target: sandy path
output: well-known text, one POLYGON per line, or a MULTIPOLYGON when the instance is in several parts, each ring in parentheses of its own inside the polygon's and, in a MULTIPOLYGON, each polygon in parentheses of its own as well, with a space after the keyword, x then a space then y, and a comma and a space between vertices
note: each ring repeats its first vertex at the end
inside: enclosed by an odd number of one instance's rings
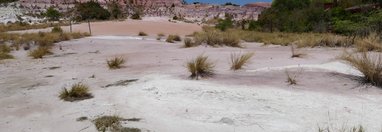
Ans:
POLYGON ((172 132, 176 131, 191 132, 199 131, 204 132, 216 131, 223 132, 241 132, 258 131, 277 132, 281 131, 296 132, 317 131, 319 126, 326 127, 341 128, 345 126, 363 125, 368 131, 380 131, 382 119, 382 95, 382 90, 377 88, 360 86, 353 80, 358 73, 348 66, 334 59, 342 50, 326 48, 303 49, 308 55, 304 58, 290 58, 290 48, 277 46, 268 47, 253 43, 246 43, 244 49, 224 47, 214 48, 202 46, 194 48, 182 48, 181 43, 171 44, 154 40, 141 40, 119 37, 93 37, 59 43, 65 51, 60 51, 56 47, 53 55, 41 60, 34 60, 27 57, 24 51, 13 52, 18 59, 4 61, 0 66, 0 112, 0 131, 48 132, 53 131, 59 132, 76 131, 95 132, 94 125, 89 121, 77 122, 76 118, 86 116, 92 119, 101 115, 117 115, 127 118, 137 117, 144 119, 139 122, 129 122, 123 125, 159 132, 172 132), (209 56, 216 64, 217 75, 212 78, 196 81, 188 79, 188 74, 184 66, 187 61, 202 53, 209 56), (76 82, 82 82, 90 85, 95 98, 74 103, 64 102, 58 99, 58 93, 63 87, 67 87, 76 82), (232 52, 255 52, 255 56, 245 70, 233 72, 229 70, 229 57, 232 52), (127 61, 125 68, 117 70, 109 70, 106 66, 106 59, 115 56, 123 56, 127 61), (285 72, 288 67, 291 72, 303 70, 297 78, 299 84, 295 86, 287 86, 285 72), (127 86, 117 86, 105 88, 105 85, 128 79, 140 79, 127 86), (49 67, 61 67, 50 71, 49 67), (96 78, 88 78, 94 74, 96 78))

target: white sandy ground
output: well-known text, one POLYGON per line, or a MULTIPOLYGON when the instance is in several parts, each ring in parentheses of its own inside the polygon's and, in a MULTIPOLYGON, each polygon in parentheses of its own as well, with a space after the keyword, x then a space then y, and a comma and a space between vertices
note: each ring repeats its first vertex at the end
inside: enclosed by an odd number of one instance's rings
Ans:
POLYGON ((356 80, 359 73, 347 65, 335 59, 343 49, 322 48, 302 49, 308 55, 303 58, 290 58, 290 48, 277 46, 262 46, 256 43, 244 43, 245 49, 224 47, 216 48, 201 46, 194 48, 183 48, 181 43, 171 44, 146 38, 142 39, 134 37, 108 36, 96 36, 59 43, 64 50, 55 49, 54 54, 43 59, 35 60, 28 58, 25 51, 17 51, 13 52, 17 59, 0 62, 0 131, 5 132, 92 132, 96 131, 94 125, 89 121, 77 122, 76 118, 86 116, 92 119, 102 115, 118 115, 125 118, 142 118, 141 122, 125 122, 124 126, 140 128, 145 131, 164 132, 251 132, 255 131, 274 132, 316 132, 321 127, 341 128, 362 125, 370 132, 380 131, 382 127, 382 90, 378 88, 362 86, 356 80), (188 73, 184 66, 187 61, 202 53, 209 56, 212 61, 216 63, 216 75, 212 78, 195 81, 188 78, 188 73), (58 95, 62 88, 67 87, 76 82, 82 82, 91 86, 91 91, 95 98, 76 102, 66 102, 59 100, 58 95), (245 70, 235 71, 229 71, 229 57, 232 52, 255 52, 255 56, 245 70), (123 56, 127 61, 123 69, 115 70, 108 70, 105 60, 115 56, 123 56), (285 69, 297 75, 298 86, 289 86, 286 82, 285 69), (107 85, 125 79, 139 79, 138 81, 126 86, 103 87, 107 85), (56 66, 61 68, 51 70, 47 68, 56 66), (94 74, 96 78, 88 78, 94 74), (45 77, 52 74, 54 77, 45 77))

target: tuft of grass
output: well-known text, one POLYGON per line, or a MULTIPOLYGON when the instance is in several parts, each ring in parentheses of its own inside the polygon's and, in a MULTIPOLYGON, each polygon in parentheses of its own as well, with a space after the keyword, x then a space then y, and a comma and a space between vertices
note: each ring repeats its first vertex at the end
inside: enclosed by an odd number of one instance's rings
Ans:
POLYGON ((111 69, 120 69, 125 62, 124 58, 122 57, 114 57, 113 59, 107 60, 107 64, 110 70, 111 69))
POLYGON ((231 70, 237 70, 242 69, 242 68, 245 64, 249 62, 249 60, 253 57, 254 53, 248 53, 241 55, 242 54, 232 53, 231 56, 231 70))
POLYGON ((212 76, 214 73, 214 69, 215 65, 211 62, 209 61, 207 56, 199 55, 198 57, 193 60, 188 62, 187 64, 187 68, 190 73, 191 73, 190 78, 194 78, 199 79, 199 77, 205 77, 212 76))
POLYGON ((174 43, 176 41, 181 41, 181 37, 178 35, 169 35, 166 40, 166 42, 170 43, 174 43))
POLYGON ((0 44, 0 60, 9 59, 13 59, 14 57, 13 56, 8 53, 10 53, 12 49, 8 46, 6 44, 2 44, 1 46, 0 44))
POLYGON ((297 85, 297 80, 296 79, 297 75, 292 76, 287 70, 285 72, 287 76, 287 81, 286 82, 290 85, 297 85))
POLYGON ((195 47, 199 45, 194 42, 193 41, 191 38, 185 38, 184 41, 184 47, 186 48, 195 47))
POLYGON ((233 47, 241 47, 240 42, 240 37, 236 34, 228 32, 226 32, 222 34, 222 40, 220 45, 223 45, 233 47))
POLYGON ((14 57, 8 53, 2 52, 0 52, 0 60, 11 59, 15 58, 14 57))
POLYGON ((52 28, 51 32, 54 33, 63 33, 63 29, 61 27, 57 26, 56 26, 52 28))
POLYGON ((346 52, 341 56, 338 58, 340 59, 351 65, 353 67, 359 71, 363 74, 363 79, 364 83, 369 83, 373 85, 378 87, 382 87, 382 58, 380 54, 376 55, 377 54, 369 54, 366 52, 362 52, 358 54, 352 54, 348 52, 346 52))
POLYGON ((142 31, 141 31, 137 34, 140 36, 148 36, 148 34, 142 31))
POLYGON ((361 125, 358 126, 350 127, 334 128, 330 127, 323 128, 321 127, 318 128, 318 132, 366 132, 365 128, 361 125))
POLYGON ((291 58, 300 58, 305 54, 301 53, 298 53, 295 48, 293 44, 291 46, 290 44, 291 50, 291 54, 292 52, 291 58))
POLYGON ((362 52, 363 51, 371 51, 382 52, 382 41, 381 36, 380 36, 376 33, 371 33, 371 34, 364 38, 360 40, 357 40, 356 42, 356 46, 358 50, 362 52))
POLYGON ((101 132, 111 131, 112 132, 141 132, 141 130, 137 128, 134 128, 124 127, 121 125, 121 121, 126 120, 118 116, 101 116, 103 117, 99 117, 92 121, 95 125, 97 130, 101 132))
POLYGON ((69 90, 65 88, 60 92, 59 98, 65 101, 70 101, 70 102, 82 100, 86 99, 93 98, 93 96, 90 92, 89 94, 89 86, 86 85, 81 83, 77 83, 72 85, 70 90, 69 90))
POLYGON ((38 47, 38 48, 29 52, 29 56, 33 57, 35 59, 43 58, 44 56, 52 54, 52 53, 48 47, 38 47))
POLYGON ((232 33, 230 31, 224 32, 214 29, 206 29, 202 32, 197 32, 193 34, 195 42, 195 46, 196 45, 206 44, 214 47, 219 46, 224 46, 237 47, 241 47, 240 42, 240 36, 239 38, 238 34, 232 33))

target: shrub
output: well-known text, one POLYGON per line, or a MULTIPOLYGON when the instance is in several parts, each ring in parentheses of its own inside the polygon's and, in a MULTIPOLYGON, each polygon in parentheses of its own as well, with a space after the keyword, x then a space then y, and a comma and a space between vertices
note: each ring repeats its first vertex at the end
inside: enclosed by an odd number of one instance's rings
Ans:
POLYGON ((297 80, 296 79, 297 75, 291 76, 293 75, 289 75, 291 74, 286 70, 285 72, 287 76, 287 81, 286 82, 290 85, 297 85, 297 80))
POLYGON ((363 75, 363 80, 365 83, 369 83, 375 86, 381 87, 382 85, 382 59, 381 55, 376 56, 372 54, 368 54, 367 52, 362 52, 358 54, 351 54, 347 52, 346 52, 339 58, 349 64, 356 69, 360 71, 363 75))
POLYGON ((193 41, 191 38, 185 38, 184 41, 184 47, 186 48, 198 46, 199 45, 194 42, 193 41))
POLYGON ((124 127, 121 125, 121 121, 127 120, 117 116, 101 116, 103 117, 99 117, 92 121, 95 125, 97 130, 101 132, 111 131, 112 132, 141 132, 141 130, 137 128, 134 128, 124 127))
POLYGON ((125 60, 121 57, 115 57, 115 58, 108 60, 107 61, 108 67, 111 69, 118 69, 122 67, 121 65, 125 63, 125 60))
POLYGON ((147 33, 141 31, 137 34, 140 36, 147 36, 147 33))
POLYGON ((60 12, 53 8, 54 7, 49 7, 46 12, 45 15, 50 21, 58 21, 61 15, 60 12))
POLYGON ((35 59, 43 58, 45 55, 53 54, 52 53, 48 47, 40 47, 42 46, 39 47, 36 49, 29 52, 29 56, 33 57, 35 59))
POLYGON ((14 57, 8 53, 4 52, 0 52, 0 60, 9 59, 13 59, 14 57))
POLYGON ((231 34, 233 33, 225 32, 227 33, 223 33, 222 37, 222 41, 220 45, 223 45, 233 47, 241 47, 240 44, 240 38, 235 34, 231 34))
POLYGON ((200 55, 195 59, 187 63, 187 68, 190 73, 191 73, 190 77, 198 79, 200 77, 205 77, 212 76, 214 73, 214 67, 215 67, 213 63, 209 61, 207 56, 200 55))
POLYGON ((94 1, 87 1, 89 2, 80 3, 76 4, 75 8, 76 12, 79 16, 77 19, 82 20, 106 20, 110 18, 110 13, 99 4, 98 2, 94 1))
POLYGON ((361 39, 362 40, 357 40, 356 45, 357 49, 360 51, 373 51, 382 52, 382 41, 381 37, 377 34, 375 33, 371 33, 370 35, 365 38, 361 39))
POLYGON ((136 20, 141 20, 142 19, 140 13, 136 12, 129 18, 136 20))
POLYGON ((90 93, 89 92, 89 87, 86 85, 81 83, 77 83, 72 85, 70 90, 67 90, 65 87, 60 93, 59 98, 66 101, 70 101, 70 102, 82 100, 91 98, 94 96, 90 93))
POLYGON ((63 31, 61 27, 57 26, 56 26, 52 28, 51 32, 54 33, 62 33, 63 31))
POLYGON ((0 47, 0 52, 5 53, 10 53, 12 49, 7 45, 5 44, 1 44, 0 47))
POLYGON ((175 42, 173 41, 181 41, 181 37, 178 35, 169 35, 166 40, 166 42, 173 43, 175 42))
POLYGON ((231 56, 231 70, 237 70, 242 69, 242 68, 245 64, 249 62, 249 60, 253 57, 254 53, 247 53, 243 55, 239 54, 232 53, 231 56))

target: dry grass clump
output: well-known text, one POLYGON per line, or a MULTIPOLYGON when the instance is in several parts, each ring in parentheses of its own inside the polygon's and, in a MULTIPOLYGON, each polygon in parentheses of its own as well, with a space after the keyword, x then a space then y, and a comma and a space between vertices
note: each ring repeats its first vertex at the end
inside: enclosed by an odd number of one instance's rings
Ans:
POLYGON ((290 85, 297 85, 297 80, 296 79, 297 75, 296 73, 293 77, 288 71, 287 69, 285 72, 287 76, 287 81, 286 82, 290 85))
POLYGON ((188 62, 187 64, 187 68, 190 73, 191 73, 190 78, 194 78, 198 79, 200 77, 205 77, 212 76, 214 74, 214 70, 213 70, 215 66, 212 62, 209 61, 207 56, 200 55, 195 59, 193 60, 188 62))
POLYGON ((140 36, 148 36, 148 34, 142 31, 141 31, 137 34, 140 36))
POLYGON ((363 52, 356 54, 357 53, 350 54, 352 53, 345 52, 341 57, 340 55, 340 59, 351 65, 353 67, 359 71, 363 74, 363 79, 364 83, 369 83, 373 85, 378 87, 382 87, 382 58, 380 54, 368 54, 367 52, 363 52))
POLYGON ((365 128, 361 125, 352 127, 348 128, 350 127, 335 128, 329 127, 323 128, 319 127, 318 130, 318 132, 366 132, 365 128))
POLYGON ((28 55, 32 57, 34 58, 32 59, 40 59, 47 55, 53 54, 50 50, 50 48, 48 47, 40 47, 42 46, 38 47, 37 49, 30 51, 28 55))
POLYGON ((195 45, 208 44, 206 45, 215 46, 224 46, 237 47, 241 47, 240 44, 240 37, 236 34, 229 32, 231 31, 224 32, 214 29, 207 29, 202 32, 198 32, 193 34, 195 42, 195 45))
POLYGON ((63 29, 61 27, 57 26, 56 26, 52 28, 51 32, 54 33, 63 33, 63 29))
POLYGON ((166 42, 170 43, 174 43, 176 41, 181 41, 181 37, 178 35, 169 35, 166 40, 166 42))
POLYGON ((240 30, 230 30, 229 32, 232 34, 236 34, 240 39, 245 41, 248 42, 258 42, 266 44, 273 44, 278 45, 287 46, 291 44, 295 44, 298 47, 315 47, 319 46, 324 47, 348 47, 352 45, 353 45, 352 39, 344 36, 327 33, 322 34, 320 33, 296 33, 274 32, 273 33, 267 32, 248 31, 240 30))
POLYGON ((184 47, 186 48, 195 47, 199 45, 190 38, 185 38, 184 41, 184 47))
POLYGON ((305 54, 297 52, 294 45, 292 45, 294 44, 290 45, 291 49, 291 54, 292 52, 291 58, 299 58, 303 56, 304 54, 305 56, 305 54))
POLYGON ((56 24, 50 23, 34 24, 20 23, 10 23, 12 24, 3 25, 5 24, 0 24, 0 32, 13 31, 21 30, 36 29, 41 29, 51 27, 60 26, 58 25, 62 26, 66 26, 70 24, 68 23, 60 23, 56 24))
POLYGON ((364 38, 356 41, 356 46, 359 51, 373 51, 382 52, 382 39, 380 35, 379 37, 379 35, 375 33, 371 33, 371 34, 364 38))
POLYGON ((0 60, 9 59, 13 59, 14 57, 13 56, 8 53, 10 53, 12 49, 8 46, 5 44, 1 44, 0 47, 0 60))
POLYGON ((66 101, 70 101, 70 102, 82 100, 91 98, 94 96, 90 93, 89 92, 89 87, 86 85, 81 83, 77 83, 72 85, 70 90, 67 90, 65 87, 60 93, 59 98, 66 101))
POLYGON ((245 64, 249 62, 249 60, 253 57, 254 53, 248 53, 241 55, 242 54, 232 53, 231 56, 231 70, 237 70, 242 69, 242 68, 245 64))
POLYGON ((107 64, 110 70, 111 69, 120 69, 125 62, 124 58, 122 57, 114 57, 113 59, 107 60, 107 64))
POLYGON ((101 116, 103 117, 99 117, 94 120, 93 121, 94 125, 95 123, 96 129, 100 132, 104 132, 108 131, 113 132, 141 132, 141 130, 137 128, 135 128, 123 127, 120 122, 126 120, 118 116, 101 116))

